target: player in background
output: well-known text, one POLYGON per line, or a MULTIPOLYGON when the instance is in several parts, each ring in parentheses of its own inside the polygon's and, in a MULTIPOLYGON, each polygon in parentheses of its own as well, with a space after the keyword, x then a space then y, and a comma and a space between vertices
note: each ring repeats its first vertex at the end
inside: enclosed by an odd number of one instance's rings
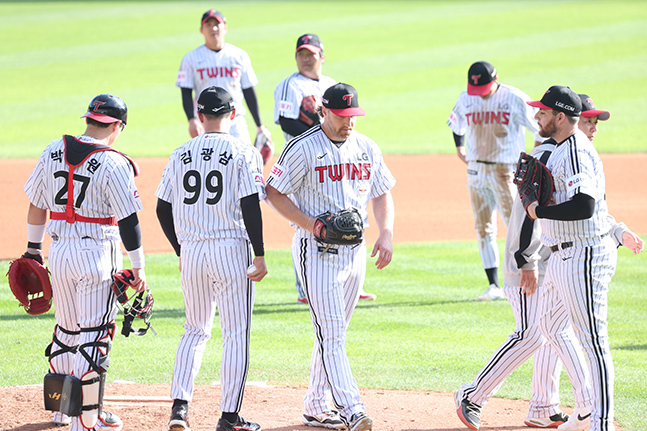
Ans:
POLYGON ((370 257, 378 256, 375 267, 382 269, 391 262, 394 209, 390 189, 394 186, 395 180, 385 164, 380 150, 374 141, 354 130, 357 116, 366 115, 359 106, 356 89, 347 84, 339 83, 324 91, 320 111, 323 122, 287 143, 271 171, 267 187, 269 204, 295 225, 292 249, 293 260, 297 262, 298 274, 309 303, 315 338, 311 362, 309 387, 304 400, 305 410, 302 420, 307 425, 341 429, 346 425, 349 431, 372 430, 372 420, 368 417, 351 370, 345 347, 346 331, 365 279, 366 265, 366 244, 328 247, 316 241, 313 232, 315 217, 327 211, 335 212, 351 207, 357 208, 366 220, 369 200, 372 204, 379 234, 370 257), (327 392, 331 395, 335 410, 330 407, 327 392))
POLYGON ((255 286, 267 273, 264 255, 262 220, 259 201, 265 197, 261 155, 257 150, 227 133, 236 118, 235 102, 224 88, 210 87, 202 91, 198 99, 198 115, 205 132, 180 146, 172 153, 156 192, 158 198, 157 213, 162 229, 181 260, 180 270, 186 317, 185 328, 177 350, 171 395, 174 400, 168 431, 189 431, 188 404, 192 400, 195 379, 201 364, 204 350, 211 335, 215 313, 219 313, 222 338, 221 386, 222 390, 220 408, 222 413, 216 431, 256 431, 262 429, 257 423, 245 421, 240 414, 249 362, 249 342, 255 286))
POLYGON ((597 127, 598 121, 607 121, 610 117, 610 113, 607 111, 595 109, 593 101, 587 94, 578 94, 582 104, 582 111, 578 123, 578 127, 592 143, 597 133, 597 127))
MULTIPOLYGON (((524 128, 532 132, 537 132, 537 125, 533 117, 535 111, 525 103, 531 98, 515 87, 499 83, 496 69, 488 61, 479 61, 472 64, 468 70, 468 89, 460 94, 447 122, 453 133, 457 154, 460 160, 467 164, 468 188, 478 238, 481 260, 488 279, 489 287, 476 299, 485 301, 504 299, 505 295, 498 282, 499 253, 496 242, 497 232, 496 209, 507 226, 516 189, 511 181, 519 155, 525 148, 525 137, 524 128)), ((542 143, 538 135, 535 139, 535 144, 542 143)))
MULTIPOLYGON (((337 83, 333 79, 322 74, 323 63, 325 63, 324 44, 316 34, 308 33, 297 38, 295 57, 298 71, 294 73, 279 83, 274 91, 275 106, 274 111, 274 122, 280 125, 284 135, 286 143, 292 139, 320 123, 320 118, 317 112, 318 108, 321 104, 321 97, 324 91, 337 83)), ((297 302, 307 304, 307 299, 297 276, 295 267, 296 288, 298 295, 297 302)), ((375 300, 377 295, 361 291, 360 299, 375 300)))
MULTIPOLYGON (((85 383, 79 393, 70 394, 89 408, 88 400, 102 400, 111 342, 115 333, 115 318, 118 310, 116 298, 111 288, 114 273, 122 269, 121 239, 131 261, 136 291, 145 289, 145 262, 137 213, 142 207, 134 179, 138 172, 135 162, 110 147, 121 134, 127 122, 127 107, 121 99, 113 95, 101 94, 92 100, 85 115, 86 129, 83 134, 72 136, 67 135, 50 143, 42 153, 24 188, 30 202, 27 224, 28 247, 25 256, 43 262, 42 244, 46 229, 53 241, 49 250, 49 256, 56 324, 52 343, 47 349, 50 372, 76 377, 85 383), (47 212, 51 219, 47 225, 47 212), (88 382, 95 379, 103 381, 88 382)), ((70 417, 55 411, 53 420, 56 425, 71 425, 71 431, 94 430, 121 430, 124 424, 116 414, 101 411, 99 406, 83 410, 82 415, 70 417)))
MULTIPOLYGON (((577 127, 582 108, 581 98, 567 87, 551 86, 540 100, 527 103, 540 109, 536 115, 541 136, 552 137, 558 143, 547 164, 553 176, 555 189, 553 205, 538 206, 536 202, 527 207, 531 218, 540 219, 542 230, 541 242, 551 250, 541 294, 539 317, 539 326, 542 333, 557 351, 563 362, 570 352, 566 341, 574 331, 583 349, 589 372, 593 397, 591 408, 576 408, 568 422, 557 428, 563 430, 577 430, 586 429, 585 421, 590 420, 590 430, 595 431, 613 430, 613 366, 609 348, 607 314, 607 301, 608 285, 615 271, 617 260, 617 242, 610 233, 613 221, 608 212, 605 196, 605 180, 602 162, 588 137, 577 127)), ((638 237, 622 234, 622 241, 636 254, 643 250, 643 241, 632 243, 638 237)))
POLYGON ((257 134, 263 131, 269 136, 269 131, 262 123, 255 88, 258 82, 248 54, 240 48, 225 42, 225 36, 228 30, 225 17, 219 11, 212 9, 207 11, 202 15, 200 31, 204 37, 205 44, 189 52, 183 57, 177 77, 176 84, 181 90, 183 108, 188 119, 190 136, 195 137, 204 132, 203 126, 196 116, 196 107, 194 102, 203 90, 211 86, 220 86, 229 92, 233 98, 236 111, 236 118, 231 123, 231 128, 228 132, 233 136, 250 145, 252 144, 244 115, 245 111, 243 104, 243 98, 257 127, 257 134))

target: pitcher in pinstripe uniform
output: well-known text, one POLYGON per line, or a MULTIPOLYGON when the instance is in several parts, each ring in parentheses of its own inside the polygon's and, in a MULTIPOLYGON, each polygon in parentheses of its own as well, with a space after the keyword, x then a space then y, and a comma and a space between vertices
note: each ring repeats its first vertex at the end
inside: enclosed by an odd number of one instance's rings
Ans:
POLYGON ((45 229, 52 238, 49 255, 56 323, 52 343, 47 350, 51 373, 67 375, 85 382, 80 393, 74 393, 69 397, 78 397, 85 407, 82 414, 71 418, 60 412, 54 412, 54 424, 71 426, 71 430, 122 430, 123 424, 116 415, 100 410, 104 387, 100 381, 89 384, 91 380, 105 380, 111 341, 114 337, 117 302, 111 287, 114 274, 122 268, 122 256, 119 241, 123 242, 133 265, 134 286, 139 292, 145 288, 144 256, 137 213, 142 207, 134 179, 138 172, 136 163, 111 147, 127 123, 127 107, 120 98, 109 94, 102 94, 92 99, 86 115, 86 131, 78 136, 67 135, 49 144, 42 153, 25 186, 30 203, 28 214, 28 254, 42 261, 41 252, 45 229), (46 224, 48 210, 51 220, 46 224))
POLYGON ((195 378, 201 364, 203 353, 212 330, 215 313, 219 311, 223 348, 221 367, 221 415, 216 431, 259 431, 260 425, 245 420, 240 415, 249 361, 249 340, 254 299, 254 284, 268 274, 264 257, 262 222, 259 201, 265 197, 261 154, 255 149, 226 133, 236 114, 233 98, 224 88, 210 86, 199 95, 198 114, 206 132, 178 147, 171 156, 156 192, 158 199, 157 214, 164 232, 181 260, 181 277, 186 317, 185 329, 177 350, 171 395, 174 402, 168 427, 170 431, 189 431, 188 404, 192 399, 195 378))
POLYGON ((305 410, 302 420, 307 425, 342 428, 337 412, 350 431, 372 430, 372 420, 366 415, 345 349, 345 334, 365 278, 366 264, 366 245, 326 247, 316 241, 312 232, 316 215, 328 211, 334 212, 350 207, 358 208, 366 221, 368 202, 372 202, 379 235, 370 257, 378 256, 375 264, 378 269, 384 268, 391 261, 394 208, 390 190, 395 185, 395 180, 385 164, 381 152, 374 141, 354 130, 357 116, 365 115, 357 100, 357 91, 349 84, 339 83, 324 91, 320 112, 324 122, 288 142, 270 173, 267 188, 269 204, 296 226, 292 246, 293 259, 297 264, 297 272, 309 303, 315 338, 311 361, 311 371, 309 387, 304 400, 305 410), (331 410, 326 396, 329 390, 336 410, 331 410))
MULTIPOLYGON (((599 155, 589 139, 577 126, 582 108, 581 98, 568 87, 551 86, 540 101, 527 102, 540 110, 536 115, 542 136, 552 136, 558 143, 547 164, 553 176, 555 186, 554 205, 539 206, 535 203, 529 206, 529 216, 540 219, 542 230, 542 243, 551 250, 544 281, 539 316, 539 328, 562 358, 569 354, 569 347, 563 342, 573 329, 583 349, 590 374, 593 395, 591 411, 576 409, 573 414, 582 422, 590 415, 590 429, 594 431, 613 431, 613 393, 614 371, 609 347, 607 313, 608 285, 615 272, 617 258, 616 243, 610 233, 614 219, 609 216, 606 203, 604 170, 599 155)), ((579 428, 567 428, 565 423, 561 429, 583 429, 579 428)))
MULTIPOLYGON (((476 300, 499 300, 505 297, 498 281, 499 254, 496 242, 497 232, 496 209, 507 227, 514 195, 516 191, 512 181, 513 174, 520 152, 525 150, 524 127, 531 132, 537 132, 537 124, 533 118, 534 110, 524 103, 531 99, 520 90, 511 86, 498 83, 497 71, 489 62, 480 61, 470 65, 467 90, 461 93, 446 124, 452 129, 458 158, 467 165, 468 182, 467 186, 474 218, 474 223, 478 238, 480 257, 490 285, 476 300)), ((534 143, 539 144, 542 140, 536 135, 534 143)))

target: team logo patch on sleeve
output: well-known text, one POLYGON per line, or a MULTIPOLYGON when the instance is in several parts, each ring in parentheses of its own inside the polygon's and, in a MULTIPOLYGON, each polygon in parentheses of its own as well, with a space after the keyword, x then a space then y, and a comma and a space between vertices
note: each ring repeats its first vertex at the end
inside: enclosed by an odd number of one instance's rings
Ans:
POLYGON ((265 186, 265 182, 263 176, 259 174, 257 174, 254 176, 254 180, 255 184, 265 186))
POLYGON ((187 77, 187 75, 185 71, 179 71, 177 77, 177 81, 182 81, 186 79, 187 77))
POLYGON ((568 179, 566 182, 567 186, 567 191, 570 192, 575 189, 582 186, 584 178, 582 174, 576 174, 568 179))
POLYGON ((280 101, 279 104, 279 111, 282 112, 288 112, 288 113, 292 111, 293 107, 291 103, 287 101, 280 101))
POLYGON ((272 168, 270 174, 275 177, 279 178, 284 174, 285 170, 283 167, 277 164, 275 164, 272 168))

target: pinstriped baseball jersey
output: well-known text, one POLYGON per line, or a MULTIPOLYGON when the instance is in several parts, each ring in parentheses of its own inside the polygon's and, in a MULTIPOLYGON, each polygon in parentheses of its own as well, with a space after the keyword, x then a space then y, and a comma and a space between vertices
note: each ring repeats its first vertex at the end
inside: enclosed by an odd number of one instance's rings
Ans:
MULTIPOLYGON (((302 105, 309 104, 313 108, 321 104, 321 96, 325 90, 336 83, 332 78, 322 75, 319 80, 314 80, 306 77, 296 72, 279 83, 274 91, 274 98, 275 102, 274 113, 274 122, 278 125, 280 116, 290 119, 300 119, 302 105)), ((284 132, 286 142, 294 137, 284 132)))
POLYGON ((237 116, 244 115, 246 111, 243 104, 244 99, 242 90, 253 87, 258 84, 258 80, 253 69, 249 55, 242 49, 228 43, 219 51, 213 51, 203 45, 189 52, 183 57, 177 77, 176 86, 183 88, 190 88, 195 90, 194 104, 203 90, 211 86, 217 86, 226 89, 233 98, 237 116))
POLYGON ((536 110, 525 103, 530 100, 529 96, 517 88, 500 83, 497 91, 486 100, 478 96, 469 96, 466 91, 461 93, 449 117, 447 124, 455 134, 466 137, 466 162, 479 160, 503 163, 516 163, 520 152, 525 149, 524 127, 533 132, 538 132, 538 127, 534 117, 536 110))
POLYGON ((206 133, 191 140, 179 147, 172 153, 156 192, 157 197, 172 204, 174 221, 179 244, 188 241, 196 241, 204 239, 235 238, 248 239, 239 202, 241 198, 257 193, 262 201, 265 196, 265 192, 262 171, 262 160, 259 152, 255 148, 246 145, 230 135, 221 133, 206 133))
POLYGON ((611 228, 605 196, 605 178, 602 163, 596 150, 585 134, 578 130, 577 132, 558 145, 548 161, 547 166, 553 175, 555 188, 554 198, 557 205, 571 199, 576 193, 583 193, 595 198, 595 211, 592 217, 584 220, 568 221, 541 219, 542 231, 542 242, 549 246, 568 241, 584 242, 590 239, 596 238, 609 232, 611 228))
MULTIPOLYGON (((367 208, 369 199, 379 197, 391 189, 395 183, 395 179, 384 162, 381 151, 374 141, 355 130, 340 148, 334 145, 318 125, 287 143, 269 175, 267 182, 283 194, 294 194, 292 198, 298 208, 311 218, 327 211, 335 212, 350 207, 358 208, 367 227, 367 208)), ((310 236, 302 228, 296 227, 303 235, 310 236)))
MULTIPOLYGON (((74 205, 76 213, 81 216, 99 218, 115 216, 119 220, 141 210, 142 204, 134 180, 134 174, 132 166, 126 158, 114 151, 101 151, 93 154, 81 165, 74 170, 74 205)), ((24 188, 29 200, 37 207, 57 212, 64 212, 67 201, 67 185, 69 168, 65 161, 65 145, 63 139, 58 139, 49 144, 42 153, 24 188)), ((46 232, 53 238, 77 238, 88 237, 98 240, 107 240, 120 241, 119 231, 116 226, 79 222, 71 224, 63 220, 50 220, 46 232)), ((91 144, 104 144, 104 142, 81 134, 75 138, 80 141, 91 144)))

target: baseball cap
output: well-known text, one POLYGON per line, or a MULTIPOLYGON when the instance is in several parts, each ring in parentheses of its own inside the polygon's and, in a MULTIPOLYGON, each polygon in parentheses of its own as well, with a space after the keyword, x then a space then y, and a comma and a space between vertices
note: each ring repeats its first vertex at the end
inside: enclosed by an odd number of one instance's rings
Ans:
POLYGON ((497 77, 497 72, 493 65, 486 61, 478 61, 471 65, 468 72, 468 87, 467 91, 469 95, 478 96, 482 96, 487 95, 495 84, 495 80, 497 77))
POLYGON ((224 23, 226 22, 226 18, 218 11, 214 9, 210 9, 203 14, 201 20, 201 24, 204 24, 208 19, 212 17, 216 19, 219 23, 224 23))
POLYGON ((578 94, 581 100, 582 108, 581 117, 595 117, 597 116, 599 120, 604 121, 608 120, 610 117, 610 112, 601 110, 596 110, 594 104, 592 100, 588 95, 584 94, 578 94))
POLYGON ((565 113, 566 115, 573 116, 580 116, 582 109, 582 103, 579 96, 568 87, 555 85, 550 87, 545 93, 540 101, 530 101, 526 102, 528 105, 542 109, 550 109, 565 113))
POLYGON ((201 92, 197 102, 197 110, 201 113, 213 115, 221 115, 230 112, 234 110, 233 100, 230 94, 223 88, 214 86, 210 86, 201 92))
POLYGON ((296 48, 297 53, 302 48, 307 49, 313 53, 318 53, 323 51, 324 46, 320 38, 316 34, 308 33, 299 37, 297 41, 296 48))
POLYGON ((366 115, 364 110, 359 107, 358 98, 358 94, 355 88, 348 84, 342 83, 340 82, 328 88, 324 93, 322 97, 322 102, 323 106, 329 109, 335 114, 343 117, 362 116, 366 115))
POLYGON ((87 112, 80 118, 89 118, 102 123, 112 123, 120 121, 125 125, 127 121, 127 108, 123 100, 116 96, 109 94, 101 94, 94 97, 90 103, 87 112))

